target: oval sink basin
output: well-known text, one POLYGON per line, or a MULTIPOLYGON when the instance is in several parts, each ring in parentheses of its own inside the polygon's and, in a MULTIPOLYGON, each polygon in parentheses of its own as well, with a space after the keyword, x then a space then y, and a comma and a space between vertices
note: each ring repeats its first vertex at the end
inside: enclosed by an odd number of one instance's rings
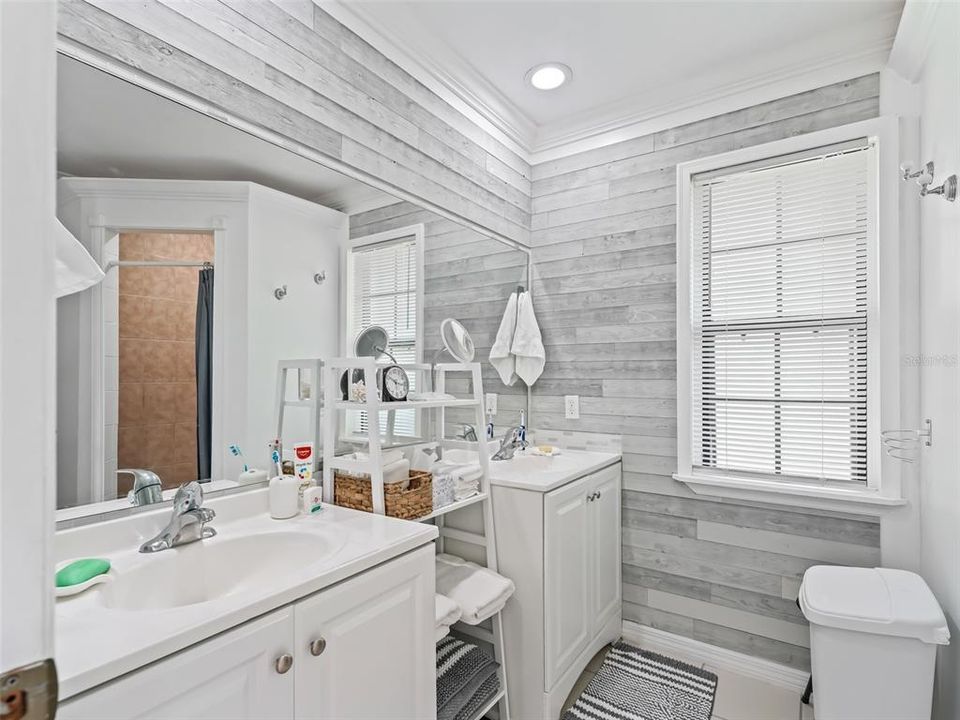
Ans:
POLYGON ((173 608, 216 600, 237 593, 261 588, 335 553, 345 543, 318 534, 293 532, 275 532, 228 538, 218 536, 149 555, 141 555, 142 561, 132 568, 115 571, 113 580, 100 586, 101 600, 106 607, 122 610, 152 610, 173 608))

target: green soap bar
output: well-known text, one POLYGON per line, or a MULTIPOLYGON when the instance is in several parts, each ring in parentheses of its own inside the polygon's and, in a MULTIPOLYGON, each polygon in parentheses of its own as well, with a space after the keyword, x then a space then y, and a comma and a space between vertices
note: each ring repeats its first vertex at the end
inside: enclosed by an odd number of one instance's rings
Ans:
POLYGON ((91 558, 74 561, 57 572, 55 578, 56 587, 69 587, 83 583, 96 576, 109 572, 111 565, 108 560, 91 558))

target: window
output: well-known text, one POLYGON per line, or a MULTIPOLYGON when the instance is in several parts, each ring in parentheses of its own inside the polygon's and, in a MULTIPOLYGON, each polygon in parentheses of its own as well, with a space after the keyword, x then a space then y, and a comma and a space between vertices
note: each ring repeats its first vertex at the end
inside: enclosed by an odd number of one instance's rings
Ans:
POLYGON ((875 453, 877 388, 875 346, 878 203, 876 138, 862 138, 796 149, 802 140, 783 141, 792 151, 763 157, 749 150, 680 166, 678 177, 682 226, 678 233, 678 356, 679 478, 699 492, 751 498, 750 491, 862 495, 880 490, 875 453), (715 491, 720 486, 748 491, 739 494, 715 491))
MULTIPOLYGON (((350 353, 357 334, 371 325, 381 325, 388 333, 390 340, 389 350, 399 364, 420 362, 420 317, 422 317, 422 261, 421 250, 422 226, 417 226, 356 240, 349 249, 347 257, 346 324, 346 347, 350 353)), ((409 410, 396 411, 394 434, 402 436, 416 435, 416 412, 409 410)), ((350 413, 354 418, 348 417, 349 429, 356 432, 366 432, 366 413, 350 413)), ((386 413, 381 418, 381 431, 386 432, 386 413)), ((411 389, 414 389, 415 375, 410 374, 411 389)))

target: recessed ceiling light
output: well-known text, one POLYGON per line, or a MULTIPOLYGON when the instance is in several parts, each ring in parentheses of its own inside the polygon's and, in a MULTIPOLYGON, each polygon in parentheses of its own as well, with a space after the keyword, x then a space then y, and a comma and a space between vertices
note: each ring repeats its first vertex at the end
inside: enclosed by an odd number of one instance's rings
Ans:
POLYGON ((540 64, 529 70, 525 76, 527 81, 535 88, 541 90, 552 90, 558 88, 569 80, 572 75, 570 68, 563 64, 554 62, 540 64))

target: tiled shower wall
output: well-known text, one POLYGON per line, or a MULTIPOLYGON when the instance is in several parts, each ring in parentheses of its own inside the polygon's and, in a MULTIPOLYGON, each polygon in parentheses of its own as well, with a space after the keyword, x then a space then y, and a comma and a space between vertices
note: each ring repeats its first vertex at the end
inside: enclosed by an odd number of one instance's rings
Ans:
POLYGON ((871 518, 705 499, 671 478, 677 464, 676 361, 675 171, 676 163, 878 116, 879 76, 870 75, 533 167, 533 251, 534 297, 546 347, 547 362, 543 376, 533 387, 532 425, 537 428, 623 434, 624 479, 623 542, 624 619, 801 668, 809 667, 809 634, 794 601, 803 571, 815 563, 870 565, 879 563, 879 523, 871 518), (581 395, 581 419, 564 420, 564 394, 581 395))
MULTIPOLYGON (((154 470, 161 478, 166 489, 197 478, 197 420, 195 354, 195 322, 198 279, 198 267, 127 267, 119 269, 119 399, 117 457, 120 468, 141 468, 154 470)), ((119 238, 119 256, 121 260, 169 260, 214 261, 214 238, 210 234, 124 233, 119 238)), ((125 475, 118 478, 118 494, 122 496, 131 488, 131 477, 125 475)))

